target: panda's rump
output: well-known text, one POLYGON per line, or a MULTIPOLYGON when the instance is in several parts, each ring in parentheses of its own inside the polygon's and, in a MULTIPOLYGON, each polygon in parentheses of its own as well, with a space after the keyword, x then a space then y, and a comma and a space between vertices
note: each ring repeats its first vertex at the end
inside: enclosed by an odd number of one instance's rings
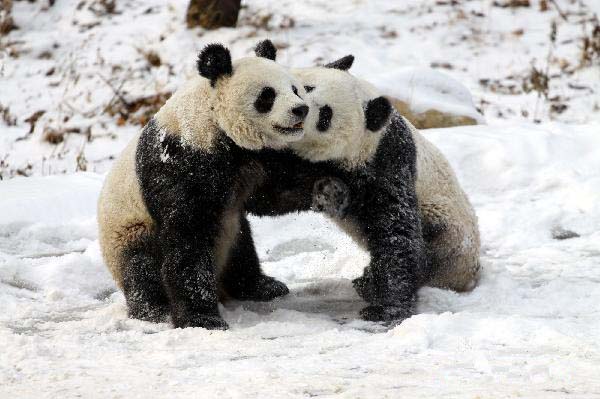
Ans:
POLYGON ((125 266, 122 259, 123 252, 129 244, 140 239, 154 230, 154 223, 147 210, 142 197, 135 170, 135 154, 139 136, 135 136, 117 160, 105 180, 98 202, 98 209, 99 241, 103 257, 118 286, 122 288, 122 273, 125 266))
POLYGON ((474 286, 478 277, 479 265, 480 238, 476 214, 465 193, 462 189, 449 163, 438 149, 417 131, 413 129, 412 133, 417 147, 417 169, 418 173, 416 187, 428 255, 432 266, 432 279, 427 285, 461 291, 468 290, 474 286))

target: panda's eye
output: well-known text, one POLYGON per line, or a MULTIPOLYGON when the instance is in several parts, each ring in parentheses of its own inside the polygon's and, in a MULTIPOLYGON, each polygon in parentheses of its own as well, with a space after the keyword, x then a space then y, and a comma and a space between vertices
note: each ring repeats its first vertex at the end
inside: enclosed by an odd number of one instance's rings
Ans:
POLYGON ((308 93, 315 89, 315 87, 313 86, 304 86, 305 91, 308 93))
POLYGON ((330 106, 326 105, 319 109, 319 118, 316 127, 318 131, 323 132, 327 131, 330 128, 333 112, 330 106))
POLYGON ((254 104, 256 110, 260 113, 265 113, 269 112, 272 108, 274 101, 276 97, 276 91, 271 87, 264 87, 256 100, 254 104))

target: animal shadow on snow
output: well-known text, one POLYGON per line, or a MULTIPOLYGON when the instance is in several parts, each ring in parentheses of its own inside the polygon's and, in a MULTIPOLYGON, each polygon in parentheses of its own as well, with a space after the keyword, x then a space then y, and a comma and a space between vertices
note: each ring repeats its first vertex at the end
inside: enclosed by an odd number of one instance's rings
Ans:
POLYGON ((320 318, 328 319, 341 325, 351 324, 350 327, 373 332, 384 330, 385 326, 361 320, 358 312, 367 305, 358 295, 354 289, 350 279, 324 279, 303 283, 297 283, 290 285, 290 293, 284 297, 268 302, 251 302, 229 301, 223 305, 230 310, 241 308, 246 311, 250 311, 262 315, 266 315, 278 310, 292 310, 312 317, 316 316, 320 318))

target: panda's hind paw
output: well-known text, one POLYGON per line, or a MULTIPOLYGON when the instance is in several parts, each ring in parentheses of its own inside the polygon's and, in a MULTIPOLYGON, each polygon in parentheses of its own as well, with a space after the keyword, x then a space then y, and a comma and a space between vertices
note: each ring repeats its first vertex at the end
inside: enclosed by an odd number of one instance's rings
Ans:
POLYGON ((390 325, 398 325, 405 319, 411 317, 413 313, 412 309, 400 306, 378 305, 370 305, 360 310, 360 315, 363 320, 377 322, 384 322, 390 325))
POLYGON ((186 318, 173 318, 173 324, 175 328, 199 327, 204 328, 208 330, 227 330, 229 327, 223 318, 218 315, 197 315, 192 317, 186 318))
POLYGON ((234 298, 238 300, 253 301, 265 302, 270 301, 278 297, 284 296, 289 293, 289 289, 284 283, 279 281, 272 277, 264 275, 260 275, 251 283, 242 289, 239 289, 234 292, 229 291, 228 293, 234 298))

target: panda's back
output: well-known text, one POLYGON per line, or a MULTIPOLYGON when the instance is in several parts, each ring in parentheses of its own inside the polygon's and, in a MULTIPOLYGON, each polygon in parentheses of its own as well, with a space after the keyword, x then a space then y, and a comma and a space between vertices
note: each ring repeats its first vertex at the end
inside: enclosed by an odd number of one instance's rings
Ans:
POLYGON ((144 234, 148 233, 154 227, 154 223, 149 214, 142 198, 139 182, 136 175, 135 164, 136 152, 140 135, 136 134, 115 162, 105 181, 99 197, 98 207, 99 240, 103 255, 109 269, 118 284, 122 285, 122 278, 119 259, 121 252, 127 244, 144 234))

